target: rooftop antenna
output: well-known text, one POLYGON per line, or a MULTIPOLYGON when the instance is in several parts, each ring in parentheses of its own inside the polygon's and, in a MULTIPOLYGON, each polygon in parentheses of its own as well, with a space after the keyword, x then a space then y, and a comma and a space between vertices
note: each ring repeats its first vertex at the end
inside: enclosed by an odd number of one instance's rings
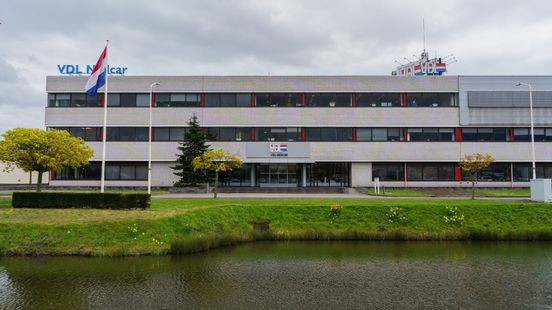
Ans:
POLYGON ((403 66, 403 64, 396 60, 393 62, 395 62, 401 66, 403 66))
POLYGON ((423 51, 425 51, 425 40, 426 42, 425 33, 425 20, 426 19, 422 18, 423 34, 423 51))

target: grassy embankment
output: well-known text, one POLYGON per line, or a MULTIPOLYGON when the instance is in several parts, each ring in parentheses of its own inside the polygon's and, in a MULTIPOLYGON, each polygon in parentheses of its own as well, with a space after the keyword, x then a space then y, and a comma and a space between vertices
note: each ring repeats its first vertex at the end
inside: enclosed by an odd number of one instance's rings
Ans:
POLYGON ((260 239, 289 240, 336 240, 340 239, 375 240, 552 240, 552 204, 480 200, 413 200, 317 199, 154 199, 150 210, 16 209, 9 207, 10 199, 0 198, 0 254, 9 255, 37 254, 66 255, 123 255, 185 253, 203 250, 213 247, 260 239), (270 220, 270 233, 254 232, 251 223, 260 220, 270 220))

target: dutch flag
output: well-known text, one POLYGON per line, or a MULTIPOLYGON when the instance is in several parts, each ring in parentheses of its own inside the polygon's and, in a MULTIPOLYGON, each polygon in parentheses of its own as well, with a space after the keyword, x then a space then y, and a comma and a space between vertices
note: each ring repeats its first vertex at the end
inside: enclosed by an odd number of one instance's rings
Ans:
POLYGON ((100 56, 86 84, 85 90, 89 96, 93 96, 97 94, 98 89, 105 85, 106 81, 107 67, 107 46, 106 46, 100 56))

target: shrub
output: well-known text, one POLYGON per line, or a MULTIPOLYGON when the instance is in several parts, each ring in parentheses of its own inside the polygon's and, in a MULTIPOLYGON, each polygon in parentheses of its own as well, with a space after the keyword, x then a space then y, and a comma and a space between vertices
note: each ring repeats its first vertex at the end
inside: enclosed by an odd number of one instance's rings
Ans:
POLYGON ((344 207, 342 205, 335 203, 330 206, 330 210, 329 214, 330 218, 332 221, 337 219, 340 215, 344 207))
POLYGON ((464 222, 464 215, 458 213, 457 207, 451 207, 447 206, 446 208, 447 212, 446 211, 447 215, 442 216, 445 223, 456 224, 462 225, 464 222))
POLYGON ((123 193, 74 193, 52 192, 41 193, 31 192, 13 192, 12 205, 15 208, 84 208, 107 209, 131 209, 135 208, 144 209, 149 208, 150 204, 150 194, 145 194, 131 193, 127 194, 123 193))
POLYGON ((387 218, 390 223, 401 223, 406 222, 406 215, 401 207, 391 207, 388 212, 386 216, 387 218))

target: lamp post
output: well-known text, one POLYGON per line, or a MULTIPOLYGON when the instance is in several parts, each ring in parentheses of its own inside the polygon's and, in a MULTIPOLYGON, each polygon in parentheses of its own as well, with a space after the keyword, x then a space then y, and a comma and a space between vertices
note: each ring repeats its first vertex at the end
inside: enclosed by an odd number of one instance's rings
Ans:
POLYGON ((149 111, 149 115, 148 138, 149 136, 148 145, 148 181, 147 188, 148 194, 151 194, 151 168, 152 146, 152 115, 153 97, 152 93, 154 88, 152 87, 157 86, 161 84, 159 82, 155 82, 150 85, 150 90, 149 111))
POLYGON ((532 90, 532 85, 528 83, 517 82, 516 86, 521 86, 523 85, 528 87, 529 91, 529 96, 530 118, 530 133, 531 137, 532 157, 532 179, 535 180, 536 178, 536 171, 535 154, 534 133, 533 109, 532 90))

